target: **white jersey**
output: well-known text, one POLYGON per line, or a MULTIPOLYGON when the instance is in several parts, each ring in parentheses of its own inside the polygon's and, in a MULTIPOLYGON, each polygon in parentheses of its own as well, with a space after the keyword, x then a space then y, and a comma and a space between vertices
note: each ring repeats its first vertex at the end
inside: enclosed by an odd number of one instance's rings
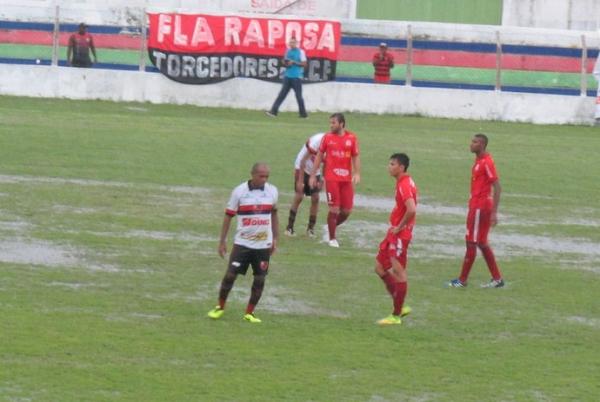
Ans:
POLYGON ((234 240, 235 244, 247 247, 253 249, 266 249, 271 247, 273 242, 272 221, 272 212, 276 209, 276 205, 278 198, 278 191, 276 187, 266 182, 263 188, 251 189, 249 180, 239 185, 233 190, 225 211, 226 214, 233 217, 237 215, 237 229, 234 240))
MULTIPOLYGON (((317 153, 322 139, 325 133, 319 133, 310 137, 303 146, 296 158, 295 163, 295 169, 299 170, 301 162, 307 153, 310 153, 311 156, 307 159, 305 163, 304 170, 307 174, 311 174, 313 167, 313 163, 317 153)), ((319 170, 318 175, 322 174, 319 170)))

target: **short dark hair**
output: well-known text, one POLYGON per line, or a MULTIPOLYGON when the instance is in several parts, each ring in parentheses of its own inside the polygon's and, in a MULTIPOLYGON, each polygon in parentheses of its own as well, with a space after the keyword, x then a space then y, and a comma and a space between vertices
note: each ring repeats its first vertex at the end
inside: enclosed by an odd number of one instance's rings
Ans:
POLYGON ((346 122, 343 114, 338 112, 339 113, 333 113, 330 117, 330 118, 334 118, 345 127, 346 122))
POLYGON ((484 144, 484 147, 487 147, 488 143, 488 138, 485 134, 481 133, 478 133, 474 135, 474 137, 482 140, 484 144))
POLYGON ((390 160, 394 160, 399 164, 404 166, 406 171, 408 170, 410 163, 410 158, 404 153, 395 153, 390 156, 390 160))

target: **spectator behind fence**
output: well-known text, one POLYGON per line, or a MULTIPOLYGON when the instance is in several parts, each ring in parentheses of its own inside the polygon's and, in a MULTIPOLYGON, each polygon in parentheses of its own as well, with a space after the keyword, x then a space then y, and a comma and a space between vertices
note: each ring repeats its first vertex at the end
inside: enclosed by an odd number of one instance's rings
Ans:
POLYGON ((374 74, 374 83, 381 83, 390 84, 390 71, 394 66, 394 59, 392 54, 387 51, 387 44, 383 41, 379 46, 379 50, 373 55, 373 59, 372 63, 375 69, 374 74))
POLYGON ((71 35, 68 43, 67 60, 67 64, 76 67, 92 67, 92 61, 90 57, 90 50, 93 55, 93 62, 96 63, 97 59, 96 53, 92 36, 87 31, 87 25, 84 23, 79 24, 78 32, 71 35))
POLYGON ((595 126, 600 126, 600 54, 599 54, 594 66, 593 73, 594 77, 598 83, 597 95, 596 99, 595 116, 594 114, 595 120, 595 126))

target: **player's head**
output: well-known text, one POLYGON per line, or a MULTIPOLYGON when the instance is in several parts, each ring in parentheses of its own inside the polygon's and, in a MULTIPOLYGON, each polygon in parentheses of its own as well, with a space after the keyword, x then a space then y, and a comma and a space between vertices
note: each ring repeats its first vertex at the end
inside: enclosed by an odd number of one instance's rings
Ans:
POLYGON ((298 46, 298 42, 296 38, 295 37, 291 37, 289 40, 289 47, 292 48, 296 48, 298 46))
POLYGON ((386 52, 388 48, 387 45, 387 43, 383 42, 382 41, 379 45, 379 52, 382 54, 386 52))
POLYGON ((83 22, 79 24, 78 28, 78 32, 81 34, 85 34, 86 33, 87 25, 83 22))
POLYGON ((474 153, 478 154, 478 155, 485 151, 488 143, 488 137, 484 134, 480 133, 476 133, 473 137, 471 141, 470 148, 471 152, 474 153))
POLYGON ((253 187, 262 187, 267 181, 269 177, 270 172, 270 168, 266 163, 262 162, 257 162, 252 166, 251 175, 251 181, 253 187))
POLYGON ((391 176, 397 177, 401 174, 407 171, 410 164, 410 158, 404 153, 396 153, 392 155, 391 154, 388 166, 388 170, 391 176))
POLYGON ((330 128, 331 132, 336 133, 342 133, 345 128, 345 124, 346 124, 344 115, 341 113, 333 113, 330 117, 330 128))

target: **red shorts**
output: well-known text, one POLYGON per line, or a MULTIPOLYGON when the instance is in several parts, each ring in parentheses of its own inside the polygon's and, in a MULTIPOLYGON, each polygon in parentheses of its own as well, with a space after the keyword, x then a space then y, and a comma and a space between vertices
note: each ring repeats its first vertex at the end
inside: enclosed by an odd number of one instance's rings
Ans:
POLYGON ((474 242, 483 244, 487 244, 489 231, 491 226, 491 210, 483 209, 474 209, 470 208, 468 212, 466 224, 466 235, 465 237, 467 242, 474 242))
POLYGON ((339 182, 341 181, 326 181, 326 187, 327 201, 329 206, 334 206, 339 207, 343 210, 351 210, 353 206, 353 202, 354 194, 353 185, 351 181, 339 182))
POLYGON ((377 261, 386 271, 392 267, 392 258, 397 259, 402 267, 406 269, 407 263, 407 253, 410 242, 410 240, 402 239, 396 235, 389 233, 380 244, 378 254, 376 258, 377 261))

